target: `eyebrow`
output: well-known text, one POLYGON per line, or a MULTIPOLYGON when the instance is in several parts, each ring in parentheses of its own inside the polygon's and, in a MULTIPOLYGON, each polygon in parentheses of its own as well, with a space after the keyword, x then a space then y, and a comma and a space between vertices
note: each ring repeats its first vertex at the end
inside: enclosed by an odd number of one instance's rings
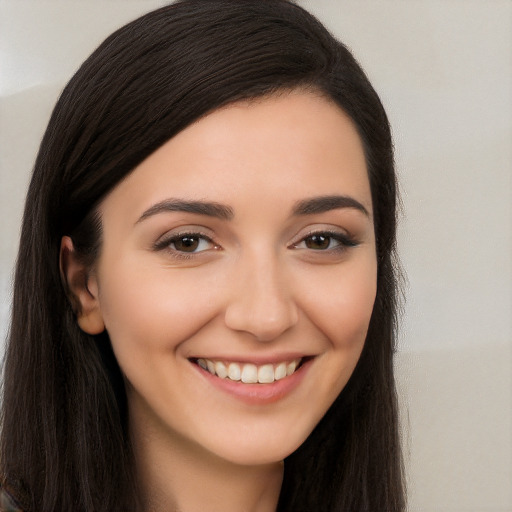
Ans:
POLYGON ((157 203, 146 210, 139 218, 136 223, 138 223, 150 217, 161 213, 170 212, 183 212, 209 216, 225 220, 231 220, 234 215, 233 209, 231 207, 217 203, 199 200, 189 201, 191 200, 171 199, 167 199, 157 203))
MULTIPOLYGON (((166 199, 153 205, 142 213, 136 224, 152 216, 163 213, 170 212, 183 212, 209 216, 225 220, 230 220, 234 217, 234 213, 231 207, 219 203, 197 200, 166 199)), ((360 211, 370 218, 368 210, 358 201, 350 196, 334 195, 323 196, 302 200, 296 203, 292 211, 295 216, 310 215, 322 213, 336 209, 345 208, 351 208, 360 211)))
POLYGON ((351 208, 363 212, 367 217, 371 217, 368 211, 359 201, 349 196, 337 195, 325 196, 315 197, 310 199, 302 200, 296 203, 293 209, 293 215, 309 215, 322 213, 336 209, 345 208, 351 208))

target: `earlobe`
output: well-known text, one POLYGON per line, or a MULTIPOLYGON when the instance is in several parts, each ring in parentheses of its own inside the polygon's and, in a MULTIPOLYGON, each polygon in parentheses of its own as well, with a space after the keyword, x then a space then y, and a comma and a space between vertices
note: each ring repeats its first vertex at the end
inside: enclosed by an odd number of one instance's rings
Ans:
POLYGON ((92 335, 99 334, 105 330, 105 327, 100 307, 98 295, 98 286, 96 277, 90 271, 90 269, 81 259, 74 248, 72 239, 67 235, 61 238, 60 257, 59 261, 61 278, 62 282, 77 318, 78 324, 83 331, 92 335))

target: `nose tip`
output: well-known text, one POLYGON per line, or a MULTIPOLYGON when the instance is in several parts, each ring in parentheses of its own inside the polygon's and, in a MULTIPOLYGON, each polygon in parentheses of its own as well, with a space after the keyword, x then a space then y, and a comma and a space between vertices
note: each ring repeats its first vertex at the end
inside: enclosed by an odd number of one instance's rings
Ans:
POLYGON ((271 341, 277 338, 297 323, 298 319, 298 311, 290 291, 283 281, 279 276, 272 275, 267 271, 264 276, 257 276, 258 272, 253 272, 249 281, 240 282, 225 311, 225 323, 232 330, 249 333, 259 341, 271 341))
POLYGON ((246 332, 250 334, 260 341, 272 341, 296 324, 298 317, 295 307, 287 301, 269 300, 257 303, 253 300, 246 303, 247 304, 239 303, 230 305, 226 312, 225 319, 226 324, 230 329, 242 332, 246 332))
POLYGON ((246 332, 252 335, 259 341, 271 341, 277 338, 297 322, 297 315, 292 311, 278 311, 267 306, 264 310, 255 308, 247 311, 243 311, 239 309, 230 308, 226 315, 226 324, 232 329, 237 331, 246 332))

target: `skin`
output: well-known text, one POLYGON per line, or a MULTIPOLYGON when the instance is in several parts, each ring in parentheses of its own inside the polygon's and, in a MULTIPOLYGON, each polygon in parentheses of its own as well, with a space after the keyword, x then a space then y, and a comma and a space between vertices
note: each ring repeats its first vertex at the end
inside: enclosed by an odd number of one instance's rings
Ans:
POLYGON ((334 103, 310 92, 296 91, 249 102, 237 103, 217 110, 188 127, 147 158, 103 200, 99 208, 103 224, 102 251, 93 269, 84 269, 74 255, 71 239, 63 238, 62 268, 71 290, 82 305, 78 320, 82 330, 94 334, 106 328, 125 378, 130 414, 130 427, 141 484, 144 510, 202 511, 208 502, 208 511, 275 511, 282 477, 283 459, 303 443, 350 378, 363 347, 375 297, 377 268, 370 188, 361 141, 350 119, 334 103), (197 367, 195 357, 248 362, 275 362, 306 355, 309 361, 292 388, 276 400, 242 399, 212 384, 213 377, 197 367), (214 202, 229 208, 230 219, 154 207, 170 199, 214 202), (298 202, 331 195, 350 197, 365 209, 343 205, 314 213, 294 214, 298 202), (183 233, 206 234, 193 253, 180 251, 183 233), (327 232, 322 246, 310 233, 327 232), (352 242, 348 246, 334 238, 339 234, 352 242))

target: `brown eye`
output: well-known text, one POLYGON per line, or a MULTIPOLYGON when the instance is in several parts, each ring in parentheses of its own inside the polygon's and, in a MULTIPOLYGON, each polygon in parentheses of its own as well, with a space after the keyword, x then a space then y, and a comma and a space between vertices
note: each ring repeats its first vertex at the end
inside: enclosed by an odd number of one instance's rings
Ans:
POLYGON ((321 234, 316 234, 307 237, 304 241, 305 245, 308 249, 317 250, 324 250, 329 249, 331 245, 332 237, 327 235, 321 234))
POLYGON ((165 239, 157 245, 157 249, 162 249, 166 248, 179 253, 190 253, 190 254, 203 252, 217 247, 209 237, 198 233, 191 233, 189 234, 181 234, 166 240, 165 239))
POLYGON ((175 250, 183 252, 195 252, 199 246, 200 242, 200 237, 196 236, 184 236, 174 240, 173 243, 175 250))
POLYGON ((332 232, 328 231, 322 232, 320 231, 315 233, 311 233, 305 237, 299 242, 293 245, 293 248, 298 249, 304 249, 321 252, 339 251, 343 251, 348 248, 358 246, 358 242, 342 232, 332 232))

